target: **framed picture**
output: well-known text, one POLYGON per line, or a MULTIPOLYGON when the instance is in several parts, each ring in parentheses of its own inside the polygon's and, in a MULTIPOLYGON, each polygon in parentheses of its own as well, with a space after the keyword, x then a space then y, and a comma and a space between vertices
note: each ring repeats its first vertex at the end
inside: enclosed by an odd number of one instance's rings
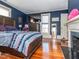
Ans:
POLYGON ((22 17, 18 17, 18 20, 19 24, 22 24, 22 17))

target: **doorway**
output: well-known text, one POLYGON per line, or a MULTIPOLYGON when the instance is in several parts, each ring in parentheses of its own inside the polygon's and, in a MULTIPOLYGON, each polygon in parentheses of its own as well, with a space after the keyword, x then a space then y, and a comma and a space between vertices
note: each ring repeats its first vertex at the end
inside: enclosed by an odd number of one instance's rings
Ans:
POLYGON ((52 24, 51 29, 52 34, 52 38, 56 39, 57 37, 57 25, 56 24, 52 24))

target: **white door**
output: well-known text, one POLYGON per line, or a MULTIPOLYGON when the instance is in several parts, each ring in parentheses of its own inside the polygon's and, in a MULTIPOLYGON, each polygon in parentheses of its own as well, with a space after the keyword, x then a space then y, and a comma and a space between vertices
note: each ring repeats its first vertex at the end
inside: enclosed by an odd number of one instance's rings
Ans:
POLYGON ((64 37, 66 40, 67 38, 67 28, 66 24, 67 22, 67 18, 68 14, 66 12, 65 14, 61 14, 61 35, 62 39, 64 37))

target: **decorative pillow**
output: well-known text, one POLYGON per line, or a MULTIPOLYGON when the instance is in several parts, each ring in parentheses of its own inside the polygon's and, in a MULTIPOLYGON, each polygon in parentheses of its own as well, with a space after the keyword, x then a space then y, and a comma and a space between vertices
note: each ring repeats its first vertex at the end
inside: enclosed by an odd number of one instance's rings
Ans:
POLYGON ((0 31, 4 31, 5 29, 4 25, 0 25, 0 31))
POLYGON ((5 30, 6 29, 5 31, 14 31, 18 30, 14 27, 12 26, 5 26, 5 30))
POLYGON ((23 27, 23 31, 27 31, 28 33, 29 29, 29 28, 28 24, 25 24, 24 29, 23 27))

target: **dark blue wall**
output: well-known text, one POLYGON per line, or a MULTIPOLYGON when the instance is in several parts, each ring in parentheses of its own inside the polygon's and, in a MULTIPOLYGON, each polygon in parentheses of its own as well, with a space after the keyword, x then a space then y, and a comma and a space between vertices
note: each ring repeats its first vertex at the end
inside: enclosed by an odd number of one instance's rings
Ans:
POLYGON ((79 9, 79 0, 69 0, 69 6, 68 4, 69 12, 73 9, 75 8, 79 9))
MULTIPOLYGON (((51 12, 51 19, 52 21, 52 17, 59 17, 59 20, 61 20, 61 14, 64 13, 68 13, 68 10, 60 10, 62 11, 57 11, 51 12)), ((54 23, 58 24, 57 25, 57 35, 60 35, 61 33, 61 26, 59 25, 61 25, 60 21, 54 22, 51 21, 51 24, 54 23)))
POLYGON ((22 17, 23 21, 23 27, 25 23, 28 23, 28 15, 27 15, 20 11, 7 4, 1 1, 0 0, 0 4, 1 4, 7 7, 11 8, 11 18, 12 18, 16 20, 16 26, 19 30, 18 26, 19 22, 18 24, 18 17, 22 17))

